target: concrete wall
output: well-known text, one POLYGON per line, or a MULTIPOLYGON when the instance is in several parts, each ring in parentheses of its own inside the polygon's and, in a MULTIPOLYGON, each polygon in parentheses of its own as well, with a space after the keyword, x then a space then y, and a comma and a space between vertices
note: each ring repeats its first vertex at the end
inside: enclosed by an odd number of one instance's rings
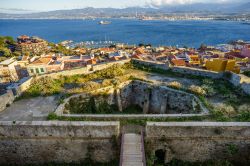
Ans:
POLYGON ((181 160, 194 162, 195 161, 202 161, 218 159, 225 159, 230 160, 236 162, 240 165, 250 165, 250 123, 227 123, 205 122, 148 122, 146 126, 146 138, 147 150, 152 154, 154 154, 156 150, 160 149, 165 150, 165 161, 166 163, 170 161, 175 158, 181 160))
POLYGON ((16 122, 14 125, 13 122, 0 122, 0 165, 9 164, 31 164, 33 163, 38 164, 54 162, 63 163, 77 162, 85 160, 88 154, 94 161, 103 162, 108 162, 116 157, 117 150, 114 144, 114 138, 119 137, 119 122, 74 122, 52 121, 36 122, 16 122))
POLYGON ((12 104, 15 98, 13 94, 12 90, 7 90, 7 92, 1 95, 0 96, 0 112, 4 110, 8 104, 10 104, 8 105, 12 104))

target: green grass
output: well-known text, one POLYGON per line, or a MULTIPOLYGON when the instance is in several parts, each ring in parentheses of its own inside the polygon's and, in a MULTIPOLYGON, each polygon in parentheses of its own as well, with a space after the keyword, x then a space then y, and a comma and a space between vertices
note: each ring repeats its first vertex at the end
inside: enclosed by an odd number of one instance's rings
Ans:
POLYGON ((130 124, 146 126, 146 122, 174 122, 199 121, 205 121, 209 119, 209 116, 202 116, 184 117, 176 117, 158 118, 149 118, 151 117, 145 118, 115 118, 97 118, 79 117, 68 117, 58 116, 53 113, 50 113, 48 116, 47 120, 51 120, 70 121, 120 121, 121 126, 122 125, 126 125, 130 124))
MULTIPOLYGON (((54 163, 38 164, 28 164, 24 166, 118 166, 119 164, 119 160, 113 160, 109 162, 105 163, 102 163, 94 162, 90 160, 85 159, 87 160, 85 161, 84 161, 77 163, 54 163)), ((9 164, 11 165, 5 165, 8 166, 15 166, 13 165, 9 164)))

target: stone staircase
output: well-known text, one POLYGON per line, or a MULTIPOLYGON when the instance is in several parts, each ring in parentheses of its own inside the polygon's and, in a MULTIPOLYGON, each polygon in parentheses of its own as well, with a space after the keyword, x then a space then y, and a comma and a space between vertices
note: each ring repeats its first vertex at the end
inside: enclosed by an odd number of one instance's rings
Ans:
POLYGON ((127 133, 122 136, 121 159, 120 164, 120 166, 145 166, 144 145, 145 144, 141 141, 143 140, 141 134, 127 133))

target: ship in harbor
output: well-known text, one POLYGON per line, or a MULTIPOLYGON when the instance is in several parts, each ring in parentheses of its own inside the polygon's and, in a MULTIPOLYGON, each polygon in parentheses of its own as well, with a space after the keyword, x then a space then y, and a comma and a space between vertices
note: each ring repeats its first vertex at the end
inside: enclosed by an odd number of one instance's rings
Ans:
POLYGON ((102 25, 107 25, 112 23, 109 21, 100 21, 99 24, 102 25))

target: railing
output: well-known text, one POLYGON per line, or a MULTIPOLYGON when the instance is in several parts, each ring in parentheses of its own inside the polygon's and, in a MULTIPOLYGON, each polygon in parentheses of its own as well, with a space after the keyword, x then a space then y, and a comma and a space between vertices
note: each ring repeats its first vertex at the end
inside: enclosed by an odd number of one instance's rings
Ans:
POLYGON ((141 129, 141 146, 142 158, 143 166, 146 166, 146 159, 145 154, 144 141, 144 133, 141 129))
POLYGON ((119 166, 122 166, 123 160, 123 152, 124 148, 123 150, 124 140, 124 133, 122 133, 121 138, 121 144, 120 155, 120 159, 119 166))

